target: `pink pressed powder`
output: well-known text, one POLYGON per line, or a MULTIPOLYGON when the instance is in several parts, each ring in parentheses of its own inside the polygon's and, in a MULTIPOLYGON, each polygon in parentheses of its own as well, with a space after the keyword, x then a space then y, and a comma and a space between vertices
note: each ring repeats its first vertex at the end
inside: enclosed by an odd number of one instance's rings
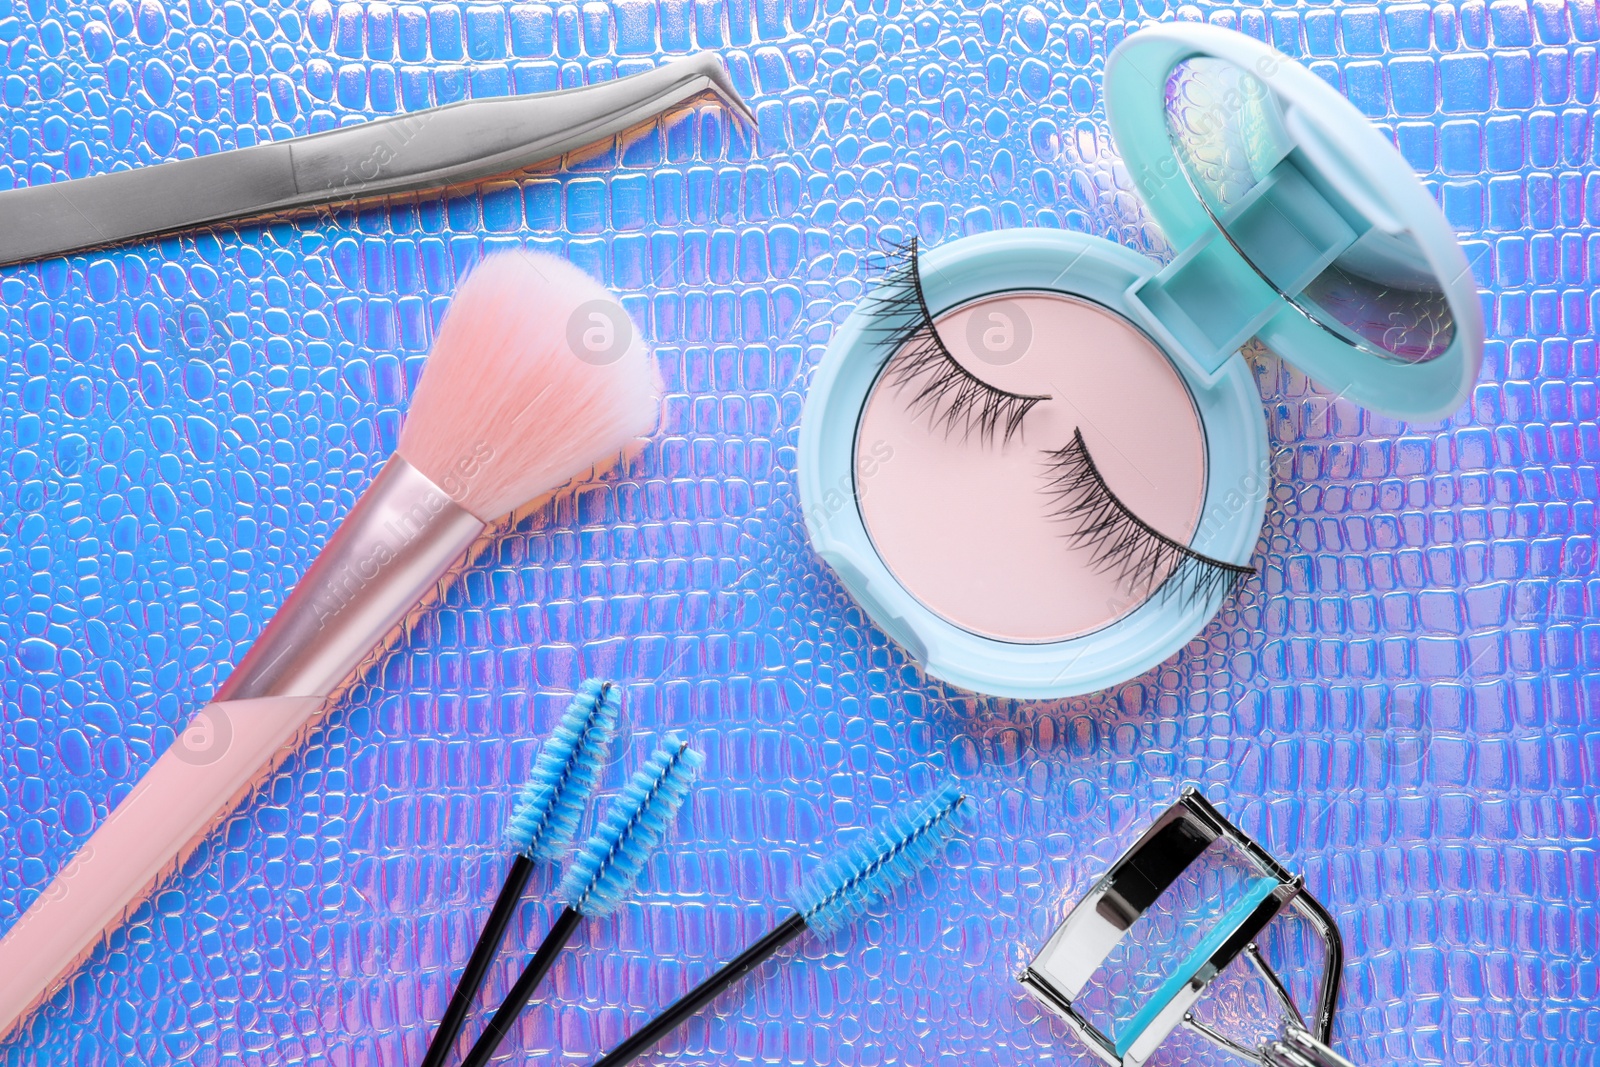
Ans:
POLYGON ((1145 597, 1091 566, 1091 549, 1068 544, 1061 520, 1053 519, 1046 452, 1063 448, 1078 428, 1109 488, 1144 522, 1177 541, 1187 543, 1199 521, 1205 490, 1205 437, 1192 398, 1170 361, 1143 333, 1118 315, 1087 301, 1052 293, 1022 292, 980 299, 937 317, 938 336, 961 365, 990 386, 1016 393, 1051 396, 1027 414, 1021 432, 1005 443, 945 426, 911 404, 917 386, 893 387, 881 374, 862 411, 856 438, 856 487, 863 521, 875 548, 896 579, 925 607, 952 624, 991 639, 1031 643, 1063 640, 1095 631, 1135 610, 1145 597))

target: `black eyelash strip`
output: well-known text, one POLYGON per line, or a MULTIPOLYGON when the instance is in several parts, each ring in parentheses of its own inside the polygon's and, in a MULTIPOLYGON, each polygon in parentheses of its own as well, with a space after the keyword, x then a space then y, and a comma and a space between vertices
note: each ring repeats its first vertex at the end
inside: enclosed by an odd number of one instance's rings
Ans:
POLYGON ((1066 537, 1074 546, 1091 548, 1095 567, 1115 571, 1122 582, 1138 593, 1159 591, 1163 599, 1178 595, 1186 604, 1208 600, 1219 594, 1227 595, 1255 569, 1209 558, 1162 534, 1140 519, 1110 490, 1087 448, 1080 429, 1070 443, 1059 451, 1045 452, 1052 475, 1048 493, 1054 500, 1052 516, 1068 525, 1066 537))
POLYGON ((918 240, 914 237, 892 251, 893 259, 877 289, 869 296, 874 310, 889 323, 877 329, 884 335, 880 342, 891 354, 885 380, 896 390, 914 389, 910 404, 912 411, 926 411, 934 427, 942 427, 947 437, 960 429, 964 439, 976 432, 983 443, 992 443, 998 432, 1003 445, 1020 432, 1026 414, 1050 396, 1013 393, 991 386, 965 369, 947 349, 937 331, 924 296, 918 261, 918 240))

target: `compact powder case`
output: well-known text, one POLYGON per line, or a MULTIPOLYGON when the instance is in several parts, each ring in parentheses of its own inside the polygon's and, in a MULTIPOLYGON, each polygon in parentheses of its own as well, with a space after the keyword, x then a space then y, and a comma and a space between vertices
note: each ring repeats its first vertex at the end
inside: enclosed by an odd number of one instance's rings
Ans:
POLYGON ((1180 24, 1149 27, 1125 39, 1107 62, 1105 96, 1109 126, 1135 186, 1176 253, 1164 264, 1104 239, 1061 230, 1018 229, 967 236, 913 256, 899 299, 869 293, 839 328, 810 386, 799 441, 799 490, 812 543, 871 618, 935 677, 979 693, 1040 699, 1093 692, 1137 676, 1169 658, 1206 627, 1228 596, 1230 582, 1129 581, 1127 567, 1110 566, 1104 537, 1121 536, 1116 552, 1177 574, 1174 558, 1236 576, 1252 562, 1271 480, 1265 411, 1240 348, 1253 337, 1309 375, 1326 393, 1402 419, 1438 419, 1466 401, 1481 365, 1483 322, 1470 266, 1437 204, 1392 145, 1334 89, 1294 61, 1247 36, 1211 26, 1180 24))

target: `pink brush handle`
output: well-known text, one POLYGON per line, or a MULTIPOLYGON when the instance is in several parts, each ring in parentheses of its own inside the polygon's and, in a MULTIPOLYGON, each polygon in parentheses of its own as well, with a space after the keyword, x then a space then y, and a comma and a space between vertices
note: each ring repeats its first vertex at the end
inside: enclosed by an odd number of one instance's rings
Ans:
POLYGON ((263 698, 210 704, 193 717, 188 726, 0 941, 0 1036, 4 1036, 96 947, 103 936, 143 901, 161 876, 183 862, 213 826, 228 815, 290 750, 285 745, 325 704, 324 696, 263 698))
POLYGON ((485 528, 483 522, 453 502, 445 491, 396 454, 385 465, 210 704, 204 708, 0 942, 0 1038, 10 1031, 146 896, 162 875, 182 862, 205 836, 287 753, 286 745, 360 664, 387 641, 408 611, 425 599, 485 528))

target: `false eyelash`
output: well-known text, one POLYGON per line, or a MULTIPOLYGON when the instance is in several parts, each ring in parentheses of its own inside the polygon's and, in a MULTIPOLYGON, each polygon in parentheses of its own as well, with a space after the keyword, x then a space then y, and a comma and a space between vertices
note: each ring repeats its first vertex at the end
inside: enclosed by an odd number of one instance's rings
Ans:
POLYGON ((926 411, 934 428, 942 426, 947 438, 959 429, 965 439, 976 431, 981 442, 989 445, 999 432, 1002 446, 1020 431, 1026 414, 1051 396, 1014 393, 989 385, 964 368, 947 349, 937 331, 924 296, 917 256, 918 240, 915 236, 890 252, 894 258, 870 299, 874 310, 891 324, 876 328, 884 335, 880 343, 891 353, 885 373, 887 383, 897 390, 915 388, 910 404, 912 411, 926 411))
POLYGON ((1068 524, 1067 538, 1074 546, 1092 548, 1092 561, 1098 569, 1115 571, 1121 581, 1136 591, 1159 591, 1163 599, 1176 595, 1185 603, 1203 602, 1230 592, 1255 569, 1217 560, 1199 553, 1157 531, 1139 518, 1111 491, 1087 449, 1081 430, 1076 430, 1072 441, 1061 450, 1046 452, 1052 477, 1048 492, 1056 501, 1051 516, 1068 524))

